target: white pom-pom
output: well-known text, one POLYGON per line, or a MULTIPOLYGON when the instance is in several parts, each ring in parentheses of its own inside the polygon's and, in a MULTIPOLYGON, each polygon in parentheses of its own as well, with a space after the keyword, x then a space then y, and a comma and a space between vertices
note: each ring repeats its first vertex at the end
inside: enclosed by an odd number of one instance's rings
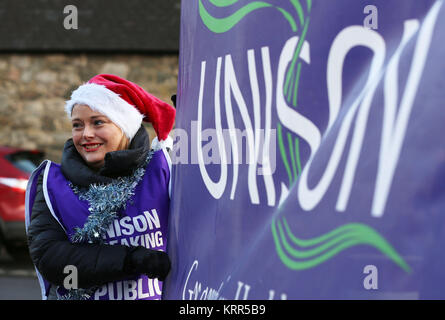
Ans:
POLYGON ((157 136, 152 141, 151 145, 151 149, 156 150, 154 151, 160 150, 164 148, 166 148, 170 150, 172 150, 173 146, 173 139, 169 136, 164 140, 159 141, 157 136))

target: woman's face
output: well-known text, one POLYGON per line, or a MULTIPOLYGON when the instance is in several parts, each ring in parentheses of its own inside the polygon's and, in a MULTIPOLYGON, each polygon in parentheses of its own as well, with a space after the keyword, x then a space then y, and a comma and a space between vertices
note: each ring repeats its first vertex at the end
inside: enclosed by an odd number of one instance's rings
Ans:
POLYGON ((72 136, 75 147, 78 152, 88 165, 89 166, 96 169, 103 166, 106 153, 118 150, 123 134, 122 130, 104 115, 92 110, 88 105, 76 104, 72 111, 72 136))

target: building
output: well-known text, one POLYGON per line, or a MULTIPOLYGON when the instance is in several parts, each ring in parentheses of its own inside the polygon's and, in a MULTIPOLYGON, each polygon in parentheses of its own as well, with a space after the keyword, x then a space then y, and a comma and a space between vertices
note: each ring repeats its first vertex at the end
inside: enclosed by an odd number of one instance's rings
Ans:
MULTIPOLYGON (((48 0, 3 0, 0 6, 0 86, 0 145, 40 149, 46 152, 49 159, 59 163, 64 142, 71 136, 71 126, 64 112, 64 102, 73 90, 94 75, 100 73, 112 73, 126 78, 137 83, 146 90, 171 104, 170 96, 176 92, 179 44, 180 0, 105 0, 72 0, 68 1, 48 0)), ((150 130, 150 138, 154 138, 154 131, 150 130)))

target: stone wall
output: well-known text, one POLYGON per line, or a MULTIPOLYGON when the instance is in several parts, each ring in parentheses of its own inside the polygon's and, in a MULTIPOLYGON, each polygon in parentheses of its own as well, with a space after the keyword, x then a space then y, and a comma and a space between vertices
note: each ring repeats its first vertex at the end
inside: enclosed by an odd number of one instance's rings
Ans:
MULTIPOLYGON (((103 73, 109 73, 118 75, 136 83, 149 92, 168 103, 172 104, 170 98, 172 94, 176 93, 177 80, 178 58, 176 54, 156 55, 130 54, 132 55, 116 54, 0 54, 0 145, 17 147, 29 149, 39 149, 47 153, 47 159, 60 162, 63 144, 71 136, 71 125, 64 111, 64 102, 69 99, 72 91, 96 74, 103 73)), ((151 126, 147 125, 151 140, 155 135, 151 126)))

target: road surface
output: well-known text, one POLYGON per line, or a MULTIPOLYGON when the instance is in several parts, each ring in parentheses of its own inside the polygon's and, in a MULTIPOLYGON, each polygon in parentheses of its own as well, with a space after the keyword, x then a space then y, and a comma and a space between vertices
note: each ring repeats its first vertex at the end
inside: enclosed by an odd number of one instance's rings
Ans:
POLYGON ((7 254, 3 247, 0 247, 0 300, 41 300, 40 286, 39 285, 34 268, 27 252, 23 250, 14 258, 7 254))

